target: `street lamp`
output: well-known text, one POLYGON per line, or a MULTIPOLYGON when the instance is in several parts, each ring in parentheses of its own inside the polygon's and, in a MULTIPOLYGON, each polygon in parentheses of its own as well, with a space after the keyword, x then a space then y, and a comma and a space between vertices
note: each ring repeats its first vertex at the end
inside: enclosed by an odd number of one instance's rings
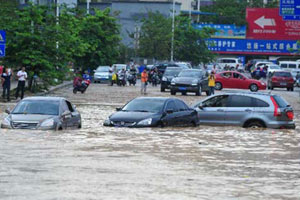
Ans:
POLYGON ((173 5, 172 20, 172 32, 171 47, 171 62, 175 61, 174 60, 174 37, 175 21, 175 0, 173 0, 173 5))
POLYGON ((90 0, 87 0, 87 14, 91 13, 90 12, 90 0))

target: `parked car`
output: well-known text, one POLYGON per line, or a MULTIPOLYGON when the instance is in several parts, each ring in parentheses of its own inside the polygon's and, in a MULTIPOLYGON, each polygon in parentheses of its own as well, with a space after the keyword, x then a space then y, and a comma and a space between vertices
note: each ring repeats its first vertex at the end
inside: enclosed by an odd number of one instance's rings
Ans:
POLYGON ((109 79, 109 72, 110 66, 100 66, 93 72, 95 72, 94 75, 94 83, 96 83, 107 82, 109 79))
POLYGON ((250 91, 255 92, 259 90, 264 90, 266 89, 266 85, 264 82, 249 78, 245 75, 241 73, 237 72, 227 71, 226 71, 216 74, 216 84, 215 89, 217 90, 221 90, 224 88, 244 89, 250 89, 250 91))
POLYGON ((113 64, 112 67, 113 70, 117 70, 115 71, 118 72, 122 70, 123 69, 125 69, 126 72, 127 68, 127 65, 125 64, 113 64))
POLYGON ((287 88, 288 91, 293 91, 294 89, 294 79, 291 73, 292 72, 280 71, 279 72, 275 72, 271 74, 269 79, 268 82, 268 89, 274 90, 272 89, 276 88, 287 88))
POLYGON ((280 60, 279 65, 282 69, 286 71, 290 71, 300 69, 300 62, 296 61, 281 61, 280 60))
POLYGON ((185 64, 181 63, 179 64, 171 62, 172 63, 160 63, 153 66, 153 68, 157 68, 158 71, 160 75, 164 74, 165 71, 167 67, 176 67, 184 69, 189 69, 190 67, 190 65, 185 64))
POLYGON ((202 94, 202 92, 206 92, 207 95, 209 95, 208 78, 204 72, 200 70, 194 69, 186 69, 188 70, 183 70, 179 73, 178 77, 172 79, 171 83, 170 90, 171 95, 176 95, 176 92, 180 92, 183 94, 181 95, 186 95, 188 91, 189 92, 193 92, 198 96, 202 94))
POLYGON ((9 115, 1 122, 1 128, 16 129, 31 129, 54 130, 59 130, 69 128, 81 128, 82 125, 80 113, 76 109, 74 105, 70 102, 64 98, 58 97, 27 97, 22 100, 16 105, 12 111, 6 110, 6 112, 9 115))
POLYGON ((279 65, 273 64, 269 64, 265 65, 267 66, 267 74, 269 75, 274 72, 278 71, 282 71, 282 70, 279 65))
POLYGON ((182 68, 174 67, 167 67, 163 75, 161 82, 161 92, 163 92, 167 89, 170 89, 171 80, 175 77, 179 76, 178 75, 182 70, 182 68))
POLYGON ((218 63, 219 67, 220 65, 223 70, 225 66, 228 66, 230 70, 231 69, 236 69, 236 67, 238 64, 240 69, 244 68, 243 67, 243 64, 241 60, 237 58, 221 58, 217 59, 217 65, 218 63))
POLYGON ((295 124, 293 120, 294 116, 293 110, 290 106, 284 99, 277 95, 260 93, 227 93, 215 95, 197 103, 193 107, 197 110, 201 124, 214 125, 228 125, 239 126, 247 128, 288 128, 295 129, 295 124))
POLYGON ((189 125, 196 126, 200 123, 198 117, 196 110, 189 107, 181 100, 174 98, 145 97, 140 97, 132 100, 128 103, 122 108, 117 108, 117 112, 113 114, 104 122, 104 126, 129 127, 153 127, 176 126, 185 126, 189 125))

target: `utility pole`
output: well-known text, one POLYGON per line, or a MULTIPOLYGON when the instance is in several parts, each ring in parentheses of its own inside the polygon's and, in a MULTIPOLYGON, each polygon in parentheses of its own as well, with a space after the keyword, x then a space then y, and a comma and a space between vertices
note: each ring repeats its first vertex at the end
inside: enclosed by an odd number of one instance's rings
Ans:
MULTIPOLYGON (((56 24, 58 27, 59 23, 59 17, 60 13, 59 4, 60 4, 59 0, 56 0, 56 24)), ((57 40, 56 45, 56 49, 60 48, 59 47, 59 43, 57 40)))
POLYGON ((199 24, 200 20, 200 0, 198 0, 198 12, 199 10, 197 21, 199 24))
POLYGON ((175 23, 175 0, 173 0, 173 6, 172 21, 172 32, 171 47, 171 62, 175 61, 174 60, 174 39, 175 23))

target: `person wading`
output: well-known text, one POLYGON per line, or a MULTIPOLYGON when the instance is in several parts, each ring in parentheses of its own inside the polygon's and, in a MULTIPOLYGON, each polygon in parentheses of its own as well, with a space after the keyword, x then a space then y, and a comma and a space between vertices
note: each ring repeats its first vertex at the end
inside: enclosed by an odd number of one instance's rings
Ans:
POLYGON ((10 69, 6 68, 4 68, 1 77, 3 89, 3 93, 2 96, 4 100, 5 98, 6 93, 7 95, 7 101, 10 101, 10 91, 11 81, 12 73, 10 69))
POLYGON ((25 85, 27 77, 27 73, 25 71, 25 67, 21 67, 23 68, 19 71, 18 72, 17 74, 18 82, 16 93, 16 99, 18 99, 19 95, 20 90, 21 92, 21 99, 23 99, 24 95, 25 85))
POLYGON ((215 75, 214 71, 212 71, 208 78, 208 82, 209 90, 210 95, 214 95, 215 81, 216 79, 214 73, 215 75))
POLYGON ((141 94, 146 94, 147 84, 148 78, 148 74, 145 68, 141 74, 141 94))

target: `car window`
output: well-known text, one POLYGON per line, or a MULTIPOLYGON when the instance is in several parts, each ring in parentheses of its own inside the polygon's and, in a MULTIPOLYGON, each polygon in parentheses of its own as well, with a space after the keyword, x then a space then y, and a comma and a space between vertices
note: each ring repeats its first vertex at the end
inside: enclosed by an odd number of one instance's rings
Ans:
POLYGON ((226 73, 222 73, 221 76, 225 78, 231 78, 231 72, 224 72, 226 73))
POLYGON ((274 95, 273 97, 275 100, 277 104, 280 108, 284 108, 288 106, 288 103, 282 98, 280 96, 274 95))
POLYGON ((176 105, 179 111, 189 110, 187 109, 189 109, 185 103, 179 100, 176 100, 176 105))
POLYGON ((167 104, 166 108, 166 112, 168 110, 173 110, 175 112, 178 110, 176 105, 174 101, 169 101, 167 104))
POLYGON ((289 68, 296 68, 296 64, 289 64, 289 68))
POLYGON ((255 103, 255 107, 269 107, 269 104, 259 99, 255 98, 254 99, 255 103))
POLYGON ((238 95, 233 95, 231 96, 230 97, 230 101, 229 99, 228 107, 255 107, 255 99, 250 97, 238 95))
POLYGON ((292 77, 291 73, 289 72, 274 72, 274 76, 283 77, 292 77))
POLYGON ((69 101, 66 101, 67 107, 68 105, 68 109, 70 112, 74 112, 74 109, 72 105, 69 101))
POLYGON ((281 64, 280 67, 283 68, 287 68, 287 64, 281 64))
POLYGON ((239 79, 243 79, 243 76, 242 75, 237 73, 233 73, 233 78, 239 79))
POLYGON ((209 99, 203 102, 202 106, 205 107, 226 107, 227 102, 228 98, 228 95, 219 95, 221 96, 216 96, 209 99))

